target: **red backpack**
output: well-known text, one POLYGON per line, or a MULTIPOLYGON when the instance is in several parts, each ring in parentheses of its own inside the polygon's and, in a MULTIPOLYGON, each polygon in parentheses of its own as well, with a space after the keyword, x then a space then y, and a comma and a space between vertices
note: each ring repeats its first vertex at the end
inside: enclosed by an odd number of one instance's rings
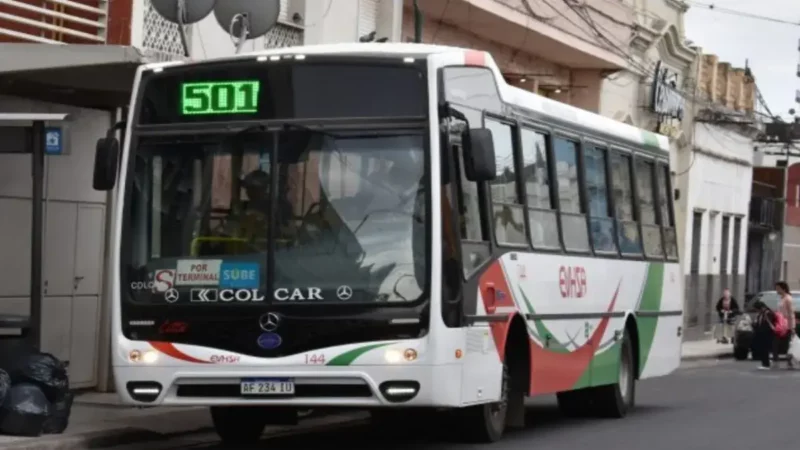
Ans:
POLYGON ((774 331, 777 336, 781 337, 785 337, 789 332, 789 325, 788 321, 784 315, 780 312, 775 312, 775 318, 774 331))

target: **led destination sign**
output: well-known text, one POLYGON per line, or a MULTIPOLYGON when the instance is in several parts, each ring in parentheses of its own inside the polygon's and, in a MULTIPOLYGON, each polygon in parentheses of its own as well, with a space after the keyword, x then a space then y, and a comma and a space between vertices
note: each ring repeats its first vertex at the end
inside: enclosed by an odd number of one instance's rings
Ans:
POLYGON ((226 82, 200 82, 182 83, 181 88, 181 115, 213 115, 236 114, 256 114, 258 110, 260 81, 228 81, 226 82))
POLYGON ((389 60, 377 58, 353 59, 338 56, 334 58, 321 58, 311 63, 278 62, 267 64, 249 60, 221 62, 172 67, 162 72, 148 71, 142 75, 142 92, 138 99, 137 125, 157 125, 196 124, 297 119, 301 120, 324 119, 407 117, 418 118, 427 116, 427 84, 424 59, 416 64, 407 64, 396 58, 389 60))

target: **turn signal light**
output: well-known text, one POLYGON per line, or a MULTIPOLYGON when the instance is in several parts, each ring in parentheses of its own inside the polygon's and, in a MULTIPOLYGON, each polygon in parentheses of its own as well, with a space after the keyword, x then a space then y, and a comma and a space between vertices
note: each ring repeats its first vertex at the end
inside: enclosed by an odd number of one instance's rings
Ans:
POLYGON ((132 350, 129 354, 129 359, 131 362, 140 363, 151 364, 155 363, 158 359, 158 354, 154 351, 148 351, 142 352, 138 350, 132 350))

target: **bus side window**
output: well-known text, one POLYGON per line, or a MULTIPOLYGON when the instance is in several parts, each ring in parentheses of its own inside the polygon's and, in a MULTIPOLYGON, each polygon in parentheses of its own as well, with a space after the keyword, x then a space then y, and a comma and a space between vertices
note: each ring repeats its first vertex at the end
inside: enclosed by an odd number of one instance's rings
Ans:
POLYGON ((556 176, 557 180, 559 213, 564 247, 566 251, 586 252, 590 250, 586 218, 582 207, 579 169, 578 164, 578 143, 556 136, 553 140, 553 151, 555 158, 556 176))
POLYGON ((522 128, 521 133, 521 142, 523 165, 522 171, 524 191, 527 200, 528 214, 530 227, 529 232, 531 243, 535 249, 560 249, 560 245, 557 212, 554 206, 549 163, 550 159, 547 142, 549 136, 533 130, 522 128))
POLYGON ((615 152, 611 152, 611 181, 617 226, 618 239, 620 251, 623 255, 634 256, 641 256, 642 248, 634 203, 631 155, 615 152))
POLYGON ((616 239, 614 233, 614 222, 611 212, 607 174, 607 149, 589 144, 584 151, 586 189, 587 193, 593 246, 596 252, 605 253, 617 253, 616 239))
POLYGON ((642 233, 642 240, 644 248, 644 252, 647 257, 651 257, 659 259, 664 257, 664 252, 661 234, 661 230, 657 220, 657 205, 655 197, 656 191, 654 181, 655 170, 654 169, 654 162, 637 157, 635 161, 635 173, 637 190, 640 212, 640 222, 642 233))
POLYGON ((499 244, 526 245, 527 241, 524 217, 524 208, 519 194, 517 176, 517 161, 514 144, 513 129, 511 125, 487 118, 485 122, 485 127, 491 130, 494 143, 497 177, 489 183, 492 202, 492 221, 495 237, 499 244))
POLYGON ((671 196, 668 194, 672 191, 670 181, 669 167, 664 164, 657 164, 656 169, 656 177, 658 193, 657 197, 659 202, 660 210, 660 215, 659 219, 662 230, 666 258, 674 260, 678 258, 678 252, 677 239, 674 220, 674 213, 672 207, 671 196))

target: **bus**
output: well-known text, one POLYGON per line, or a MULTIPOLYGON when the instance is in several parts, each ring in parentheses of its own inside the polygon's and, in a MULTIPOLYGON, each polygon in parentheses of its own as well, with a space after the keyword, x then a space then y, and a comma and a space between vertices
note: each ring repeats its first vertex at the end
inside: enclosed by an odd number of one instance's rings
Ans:
POLYGON ((623 418, 634 405, 637 380, 668 375, 680 365, 683 301, 667 138, 508 85, 489 53, 461 48, 412 44, 363 43, 284 48, 203 61, 148 64, 137 69, 128 115, 97 142, 93 188, 115 191, 111 256, 113 373, 117 391, 127 405, 206 406, 223 442, 256 442, 267 424, 293 424, 306 409, 353 408, 371 411, 376 421, 415 411, 428 422, 458 419, 454 431, 475 442, 497 442, 507 429, 524 425, 525 397, 554 393, 565 414, 623 418))

